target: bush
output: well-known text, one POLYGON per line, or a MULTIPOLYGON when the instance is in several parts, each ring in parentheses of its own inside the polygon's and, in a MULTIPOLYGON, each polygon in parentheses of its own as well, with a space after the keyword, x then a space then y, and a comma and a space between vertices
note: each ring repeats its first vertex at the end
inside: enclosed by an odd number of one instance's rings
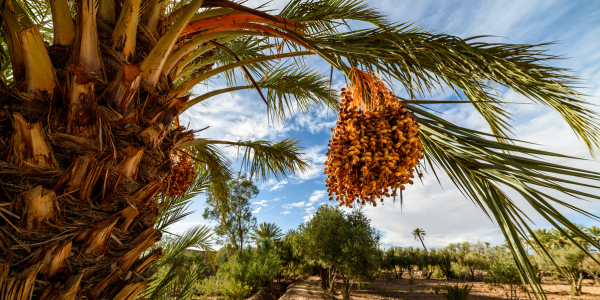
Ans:
POLYGON ((227 299, 236 300, 241 300, 243 299, 251 293, 252 289, 251 287, 241 282, 236 280, 232 280, 232 281, 225 285, 222 291, 222 293, 227 299))
POLYGON ((451 267, 450 269, 453 274, 454 275, 460 279, 464 280, 468 278, 469 276, 469 271, 467 268, 460 264, 456 262, 451 262, 451 267))
POLYGON ((506 299, 518 299, 517 291, 522 285, 521 280, 517 266, 511 254, 500 252, 491 257, 491 261, 487 273, 484 277, 484 282, 491 285, 500 287, 505 291, 506 299))
POLYGON ((457 284, 453 286, 447 286, 449 285, 444 286, 446 290, 443 294, 444 297, 448 300, 469 300, 470 298, 469 294, 473 286, 474 285, 469 285, 467 284, 461 287, 457 284))
POLYGON ((254 289, 258 289, 277 276, 280 264, 280 262, 275 250, 273 242, 269 240, 263 240, 258 243, 257 248, 253 248, 249 247, 238 251, 229 258, 228 261, 221 265, 217 275, 221 278, 243 283, 254 289))
POLYGON ((213 275, 212 277, 208 277, 203 280, 200 284, 198 288, 198 290, 202 292, 203 296, 201 297, 204 299, 214 298, 217 297, 222 290, 223 288, 223 282, 213 275))
POLYGON ((584 261, 587 257, 584 251, 573 245, 566 245, 562 247, 558 247, 549 251, 549 253, 554 260, 556 266, 551 266, 554 272, 565 277, 569 283, 571 288, 571 296, 581 296, 582 290, 581 292, 583 276, 585 271, 584 266, 584 261))

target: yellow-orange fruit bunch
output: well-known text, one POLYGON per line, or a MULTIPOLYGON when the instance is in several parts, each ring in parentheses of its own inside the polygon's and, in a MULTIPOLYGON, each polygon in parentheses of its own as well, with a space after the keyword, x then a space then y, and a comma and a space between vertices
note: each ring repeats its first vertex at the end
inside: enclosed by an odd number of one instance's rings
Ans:
POLYGON ((369 73, 354 69, 351 74, 363 78, 357 82, 367 82, 367 86, 351 86, 348 91, 342 88, 340 110, 334 134, 329 142, 325 172, 328 176, 326 182, 330 199, 340 201, 340 206, 345 205, 351 207, 355 201, 362 204, 370 203, 376 206, 378 198, 383 203, 383 197, 396 196, 398 189, 404 190, 406 184, 413 184, 415 168, 423 157, 418 124, 411 116, 412 114, 405 109, 379 79, 369 73), (360 99, 369 94, 370 102, 360 99))
POLYGON ((194 184, 194 179, 196 175, 196 164, 190 155, 186 152, 179 155, 172 155, 171 160, 174 165, 170 178, 168 188, 165 194, 170 197, 183 196, 190 186, 194 184))

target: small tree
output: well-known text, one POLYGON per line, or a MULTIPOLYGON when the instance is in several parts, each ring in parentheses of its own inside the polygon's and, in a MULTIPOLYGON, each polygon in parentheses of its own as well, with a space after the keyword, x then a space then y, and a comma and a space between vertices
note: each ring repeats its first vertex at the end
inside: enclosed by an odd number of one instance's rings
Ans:
POLYGON ((587 256, 582 250, 575 246, 566 244, 568 245, 549 250, 549 253, 557 265, 551 265, 554 272, 563 276, 569 283, 571 290, 571 296, 581 296, 581 286, 583 278, 584 268, 584 261, 587 256))
POLYGON ((399 259, 399 253, 402 249, 398 247, 391 247, 391 248, 385 251, 383 259, 382 266, 385 270, 393 271, 395 278, 401 278, 402 274, 401 263, 399 259))
POLYGON ((488 268, 488 263, 484 256, 484 255, 481 254, 477 252, 473 252, 469 253, 463 258, 462 265, 466 268, 469 273, 470 277, 471 280, 475 280, 475 272, 478 270, 484 270, 488 268))
POLYGON ((600 285, 600 266, 596 261, 600 261, 600 254, 598 253, 594 253, 593 255, 596 260, 595 262, 592 258, 588 257, 585 258, 583 263, 584 269, 594 280, 596 285, 600 285))
POLYGON ((342 263, 338 268, 341 274, 343 283, 342 290, 342 296, 344 300, 349 300, 350 291, 355 281, 360 280, 373 280, 375 273, 379 267, 376 254, 379 246, 380 235, 375 229, 370 226, 370 220, 360 210, 355 210, 347 216, 347 229, 344 244, 342 248, 342 263))
POLYGON ((222 245, 231 244, 235 250, 243 249, 245 244, 249 238, 250 231, 256 227, 256 218, 252 216, 250 200, 254 198, 259 194, 259 190, 251 181, 246 179, 244 175, 228 182, 228 198, 227 209, 223 210, 214 194, 209 191, 206 203, 207 206, 202 216, 206 219, 215 221, 220 223, 214 229, 215 233, 218 237, 217 242, 222 245))
POLYGON ((447 249, 440 249, 435 252, 437 266, 442 272, 446 278, 447 279, 451 279, 452 277, 452 263, 457 261, 455 253, 447 249))
POLYGON ((322 268, 322 287, 325 280, 323 270, 328 269, 329 292, 333 292, 335 276, 339 274, 342 278, 342 294, 344 300, 349 299, 350 290, 356 280, 372 280, 379 267, 377 256, 380 236, 378 232, 370 226, 370 221, 361 211, 357 210, 347 214, 337 207, 322 205, 317 211, 312 219, 305 224, 301 225, 299 230, 302 236, 301 248, 307 260, 313 261, 322 268))
POLYGON ((248 247, 238 251, 227 260, 220 268, 218 272, 218 276, 238 282, 244 283, 254 289, 262 287, 277 276, 280 265, 280 261, 276 252, 272 241, 266 239, 258 242, 257 248, 248 247))
POLYGON ((484 282, 491 285, 501 287, 504 291, 507 299, 518 299, 518 290, 522 285, 522 283, 517 266, 512 255, 499 247, 495 247, 494 255, 490 255, 489 267, 484 278, 484 282))

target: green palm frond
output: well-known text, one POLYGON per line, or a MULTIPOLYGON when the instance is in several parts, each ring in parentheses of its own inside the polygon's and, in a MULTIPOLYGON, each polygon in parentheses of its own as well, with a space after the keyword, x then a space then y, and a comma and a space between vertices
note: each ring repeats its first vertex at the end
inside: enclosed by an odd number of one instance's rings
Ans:
POLYGON ((185 252, 189 248, 194 247, 199 248, 205 251, 214 251, 214 242, 212 238, 213 233, 211 227, 204 225, 198 225, 186 230, 182 235, 174 235, 170 238, 164 239, 157 246, 163 248, 163 257, 154 264, 159 267, 172 263, 180 254, 185 252))
POLYGON ((304 39, 307 43, 319 49, 318 53, 344 72, 347 67, 339 62, 346 59, 350 66, 362 67, 399 82, 409 95, 410 100, 435 93, 446 85, 460 97, 473 101, 473 105, 487 121, 493 133, 502 141, 509 142, 510 127, 508 123, 509 115, 504 108, 504 102, 495 90, 499 88, 508 88, 534 102, 546 105, 556 110, 584 142, 593 154, 593 149, 600 149, 600 125, 597 118, 597 114, 589 109, 589 104, 572 90, 579 84, 576 78, 563 74, 568 70, 549 66, 545 63, 560 58, 547 53, 541 48, 550 44, 528 45, 489 43, 478 42, 479 36, 464 40, 453 36, 423 32, 412 32, 409 25, 399 25, 392 29, 368 29, 333 35, 326 37, 304 39))
POLYGON ((380 11, 375 9, 370 5, 360 0, 310 0, 306 1, 300 0, 291 0, 280 12, 279 16, 294 20, 306 26, 311 35, 318 34, 332 34, 338 32, 338 27, 342 25, 348 25, 346 22, 351 20, 368 22, 379 27, 388 27, 393 25, 380 11))
POLYGON ((196 175, 193 185, 189 187, 184 196, 170 197, 163 195, 161 202, 163 204, 163 208, 159 212, 155 228, 160 231, 165 231, 170 226, 182 220, 195 212, 188 209, 193 200, 193 198, 206 191, 210 188, 210 183, 216 181, 213 174, 200 166, 199 171, 196 175))
POLYGON ((537 212, 547 221, 552 224, 571 241, 578 245, 575 238, 590 242, 594 241, 555 208, 552 204, 566 207, 596 220, 598 217, 563 201, 539 188, 540 187, 578 198, 600 199, 598 195, 584 192, 575 188, 599 188, 581 181, 581 179, 600 180, 600 173, 554 164, 535 157, 551 157, 569 158, 568 156, 495 141, 496 136, 460 127, 434 115, 416 106, 405 104, 407 108, 415 112, 415 118, 419 121, 421 139, 424 147, 424 156, 433 173, 437 176, 436 169, 442 169, 465 196, 470 199, 495 221, 504 234, 508 246, 517 262, 525 282, 532 286, 536 295, 541 293, 541 288, 538 283, 520 238, 530 245, 537 245, 545 253, 544 243, 537 238, 529 224, 529 219, 507 194, 506 190, 510 189, 518 194, 537 212), (561 226, 573 233, 569 236, 561 226))
POLYGON ((227 183, 231 178, 232 180, 234 172, 231 168, 231 163, 229 160, 220 148, 214 145, 208 144, 199 144, 194 146, 194 156, 198 164, 197 168, 200 174, 206 174, 206 190, 210 191, 221 205, 223 209, 227 209, 228 197, 228 190, 227 183))
POLYGON ((244 141, 234 142, 203 139, 197 139, 191 142, 185 144, 181 147, 206 147, 206 145, 223 145, 244 148, 242 159, 241 166, 244 171, 249 173, 251 178, 255 176, 264 180, 273 177, 277 180, 283 180, 289 175, 308 171, 310 167, 305 158, 304 153, 300 152, 303 148, 298 145, 299 141, 289 138, 279 142, 275 143, 267 141, 244 141))
MULTIPOLYGON (((334 111, 338 109, 339 104, 337 100, 336 92, 330 89, 329 79, 318 71, 308 68, 299 68, 291 66, 284 66, 271 71, 261 80, 256 83, 259 87, 267 90, 268 113, 272 121, 284 122, 289 117, 293 118, 296 111, 303 113, 307 113, 312 109, 314 105, 325 108, 330 108, 334 111)), ((254 89, 253 85, 245 85, 225 88, 209 92, 188 101, 183 111, 195 105, 212 97, 229 92, 241 90, 254 89)))
POLYGON ((200 274, 202 271, 203 264, 194 264, 190 265, 189 260, 185 253, 188 248, 192 247, 201 248, 206 253, 210 253, 214 252, 212 238, 212 231, 209 226, 199 225, 188 230, 181 235, 176 235, 162 240, 157 247, 162 247, 164 256, 161 259, 155 262, 153 266, 164 269, 168 269, 164 275, 158 273, 148 280, 148 286, 143 293, 144 298, 155 300, 162 299, 189 299, 196 290, 200 274))
POLYGON ((263 239, 268 239, 276 241, 281 240, 284 236, 281 230, 281 228, 274 223, 262 222, 258 227, 253 229, 253 231, 250 235, 251 239, 252 239, 256 242, 263 239))

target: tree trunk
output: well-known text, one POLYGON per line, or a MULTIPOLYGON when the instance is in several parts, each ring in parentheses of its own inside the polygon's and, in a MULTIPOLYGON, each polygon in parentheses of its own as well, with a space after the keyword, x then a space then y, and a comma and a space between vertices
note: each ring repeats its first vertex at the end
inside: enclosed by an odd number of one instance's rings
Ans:
POLYGON ((349 300, 350 298, 350 291, 352 287, 352 281, 348 278, 342 273, 342 299, 345 300, 349 300))
POLYGON ((321 288, 326 291, 329 283, 328 280, 328 269, 324 269, 321 267, 319 267, 320 273, 321 283, 320 281, 321 288))
POLYGON ((328 277, 329 284, 329 288, 328 290, 329 294, 333 295, 335 291, 335 281, 337 272, 334 268, 330 268, 329 271, 329 279, 328 277))
POLYGON ((422 239, 420 235, 419 238, 420 242, 421 240, 422 246, 423 246, 425 251, 427 251, 427 248, 426 248, 422 239))
POLYGON ((4 209, 0 233, 0 249, 2 256, 0 267, 0 299, 133 299, 147 286, 146 280, 156 272, 150 264, 163 256, 160 248, 140 257, 161 238, 161 233, 154 228, 160 207, 156 196, 167 188, 171 175, 173 148, 193 139, 193 132, 172 123, 188 99, 169 97, 175 86, 147 64, 153 84, 144 83, 140 66, 155 47, 156 41, 140 33, 149 24, 154 24, 153 34, 157 34, 157 7, 163 7, 160 0, 76 0, 77 16, 73 21, 66 0, 50 0, 55 31, 54 45, 48 46, 43 41, 38 28, 17 17, 9 0, 3 10, 2 28, 6 34, 15 83, 3 89, 0 110, 0 184, 0 201, 11 204, 4 209), (144 19, 138 15, 144 11, 148 13, 144 19), (147 7, 149 2, 155 3, 154 7, 147 7))

